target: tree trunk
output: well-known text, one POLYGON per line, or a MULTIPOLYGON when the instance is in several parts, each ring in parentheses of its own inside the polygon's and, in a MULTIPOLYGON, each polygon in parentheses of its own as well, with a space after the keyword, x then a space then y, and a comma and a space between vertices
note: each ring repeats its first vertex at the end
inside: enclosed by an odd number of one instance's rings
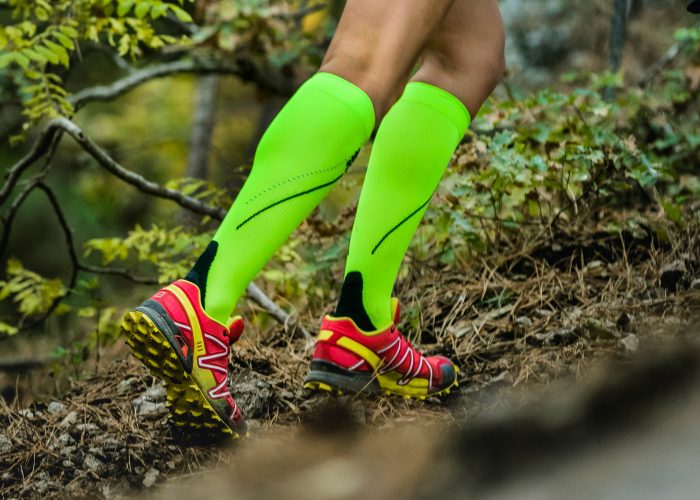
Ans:
POLYGON ((218 90, 218 78, 215 74, 199 77, 197 85, 195 103, 195 113, 192 128, 186 173, 186 177, 201 179, 207 179, 209 172, 209 156, 213 131, 216 120, 216 105, 218 90))
MULTIPOLYGON (((610 53, 609 58, 609 68, 610 72, 615 73, 619 71, 621 65, 623 50, 625 42, 626 25, 630 4, 630 0, 614 0, 614 6, 611 24, 610 53)), ((605 89, 605 99, 612 100, 615 94, 614 86, 610 86, 605 89)))

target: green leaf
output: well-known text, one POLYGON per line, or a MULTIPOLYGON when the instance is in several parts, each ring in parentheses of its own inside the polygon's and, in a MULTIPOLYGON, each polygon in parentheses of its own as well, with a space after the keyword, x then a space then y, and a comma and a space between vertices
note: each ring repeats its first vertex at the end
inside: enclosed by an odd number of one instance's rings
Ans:
POLYGON ((20 53, 16 53, 15 61, 24 69, 26 69, 29 67, 30 61, 26 56, 20 53))
POLYGON ((33 61, 37 62, 41 64, 45 64, 48 60, 43 56, 34 50, 27 48, 22 51, 22 55, 23 54, 33 61))
POLYGON ((8 66, 14 62, 16 61, 16 53, 12 52, 8 53, 6 53, 0 54, 0 69, 8 66))
POLYGON ((142 19, 146 16, 151 7, 151 6, 150 2, 142 1, 138 3, 137 4, 134 10, 134 13, 137 18, 142 19))
POLYGON ((168 4, 161 3, 152 7, 150 11, 150 15, 151 19, 156 19, 163 16, 167 14, 168 6, 168 4))
POLYGON ((131 38, 129 34, 124 34, 121 38, 119 42, 118 53, 121 57, 129 53, 130 49, 130 42, 131 38))
POLYGON ((70 60, 68 53, 65 48, 49 40, 45 40, 44 42, 48 49, 54 53, 58 59, 59 63, 63 65, 67 68, 69 66, 70 60))
POLYGON ((73 40, 64 34, 59 31, 57 31, 53 33, 53 37, 63 46, 67 49, 72 50, 74 49, 74 45, 73 40))
POLYGON ((95 316, 97 311, 95 307, 83 307, 79 309, 78 310, 77 314, 79 317, 86 318, 91 318, 95 316))
POLYGON ((66 36, 70 38, 77 38, 79 34, 78 33, 78 32, 74 27, 66 25, 63 25, 59 27, 59 31, 66 36))
POLYGON ((134 0, 120 0, 119 3, 117 10, 117 15, 120 17, 124 17, 131 10, 133 5, 134 5, 134 0))
POLYGON ((35 50, 45 57, 50 63, 55 64, 59 64, 59 59, 58 55, 44 46, 39 45, 35 47, 35 50))
POLYGON ((18 331, 18 328, 14 326, 8 324, 4 322, 0 322, 0 333, 3 333, 9 336, 15 335, 18 331))
POLYGON ((183 9, 177 6, 172 4, 168 4, 170 9, 180 21, 189 23, 194 21, 189 14, 183 9))

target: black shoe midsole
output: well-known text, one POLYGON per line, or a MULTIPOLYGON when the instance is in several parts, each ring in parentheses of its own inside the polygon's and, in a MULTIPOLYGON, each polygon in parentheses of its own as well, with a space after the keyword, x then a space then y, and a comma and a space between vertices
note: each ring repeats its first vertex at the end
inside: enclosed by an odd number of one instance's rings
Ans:
POLYGON ((376 394, 381 393, 381 388, 379 383, 373 373, 361 372, 353 372, 331 363, 319 360, 315 360, 311 362, 309 371, 303 383, 317 382, 324 383, 335 388, 351 392, 362 392, 376 394))

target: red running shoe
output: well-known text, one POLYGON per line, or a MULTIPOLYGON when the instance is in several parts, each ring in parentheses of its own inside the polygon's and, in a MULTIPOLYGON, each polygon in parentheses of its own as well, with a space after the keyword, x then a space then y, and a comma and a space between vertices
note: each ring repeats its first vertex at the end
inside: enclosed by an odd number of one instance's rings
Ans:
POLYGON ((244 326, 241 316, 234 317, 228 328, 208 316, 201 305, 199 288, 193 283, 181 279, 163 288, 145 302, 128 313, 122 323, 121 328, 134 355, 146 365, 153 376, 163 380, 167 393, 167 402, 172 420, 176 426, 192 428, 240 437, 246 435, 246 426, 244 418, 228 389, 228 365, 230 346, 241 336, 244 326))
POLYGON ((450 390, 458 385, 457 378, 458 368, 448 359, 442 356, 423 356, 411 345, 395 327, 399 318, 398 300, 394 298, 391 303, 394 314, 394 325, 384 330, 363 333, 350 318, 326 316, 323 320, 308 374, 303 387, 316 390, 382 393, 420 399, 433 395, 449 394, 450 390))

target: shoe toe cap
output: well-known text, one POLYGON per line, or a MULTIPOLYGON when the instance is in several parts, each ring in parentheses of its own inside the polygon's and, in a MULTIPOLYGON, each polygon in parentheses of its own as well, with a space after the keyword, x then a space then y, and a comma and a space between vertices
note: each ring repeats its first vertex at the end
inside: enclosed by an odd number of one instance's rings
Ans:
POLYGON ((442 384, 441 384, 443 388, 453 385, 456 379, 456 372, 454 364, 451 362, 445 363, 441 365, 442 380, 442 384))
POLYGON ((440 374, 439 381, 434 381, 434 388, 437 390, 441 390, 452 386, 456 380, 458 371, 454 363, 450 359, 439 355, 429 357, 429 361, 433 367, 434 371, 437 370, 440 374))
POLYGON ((246 420, 241 415, 238 419, 234 420, 233 418, 229 420, 229 426, 233 432, 235 432, 241 438, 245 438, 248 432, 248 428, 246 420))

